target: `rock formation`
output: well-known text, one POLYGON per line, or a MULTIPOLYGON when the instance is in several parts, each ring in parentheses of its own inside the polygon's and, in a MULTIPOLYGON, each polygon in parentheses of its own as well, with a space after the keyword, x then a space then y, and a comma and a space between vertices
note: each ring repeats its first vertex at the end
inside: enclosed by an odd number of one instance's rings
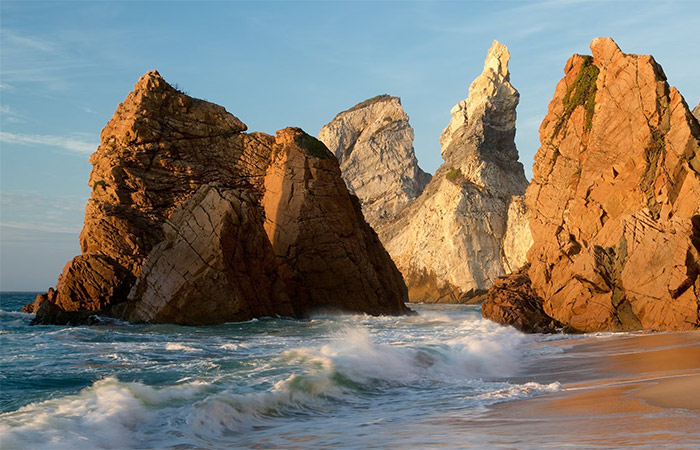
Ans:
POLYGON ((392 220, 410 202, 421 194, 431 177, 418 166, 413 147, 414 134, 407 115, 403 109, 399 98, 386 95, 381 95, 362 102, 347 110, 340 113, 329 123, 320 130, 318 137, 339 160, 342 174, 350 191, 359 197, 365 218, 377 230, 382 223, 392 220))
MULTIPOLYGON (((55 312, 77 312, 73 317, 83 317, 85 311, 97 311, 136 321, 205 324, 276 314, 298 316, 309 312, 315 300, 303 299, 304 308, 292 309, 287 283, 315 290, 320 286, 303 286, 315 278, 306 273, 320 268, 301 265, 288 254, 279 254, 273 237, 265 232, 266 210, 261 206, 268 181, 268 167, 288 151, 286 136, 297 136, 296 163, 309 168, 320 166, 343 188, 336 160, 321 143, 297 129, 281 130, 282 141, 261 133, 244 133, 247 126, 220 106, 188 96, 169 85, 156 71, 143 76, 103 130, 99 148, 90 158, 93 168, 90 178, 93 193, 86 208, 84 227, 80 236, 82 255, 68 263, 55 289, 37 299, 27 310, 37 310, 37 323, 62 321, 55 312), (285 281, 286 265, 295 266, 297 277, 285 281)), ((310 178, 319 175, 310 169, 295 188, 294 197, 322 198, 327 195, 345 199, 336 216, 318 219, 316 242, 306 242, 305 254, 321 253, 333 267, 351 266, 357 270, 334 272, 337 292, 325 298, 321 306, 345 307, 344 295, 356 295, 362 287, 373 290, 359 296, 351 309, 374 313, 404 313, 405 285, 348 192, 310 178), (353 230, 344 229, 342 238, 356 253, 344 253, 323 247, 337 237, 321 234, 338 232, 336 221, 351 216, 353 230), (372 277, 386 277, 382 290, 365 280, 372 277)), ((286 218, 291 227, 302 229, 306 211, 298 209, 286 218)), ((277 179, 281 168, 274 164, 271 177, 277 179)))
POLYGON ((692 112, 695 118, 699 121, 700 121, 700 103, 698 103, 698 105, 694 108, 692 112))
POLYGON ((421 195, 401 211, 397 219, 377 229, 382 241, 406 279, 411 301, 444 302, 460 302, 490 287, 495 279, 520 267, 525 261, 525 254, 531 242, 522 196, 528 184, 514 144, 516 112, 519 95, 509 80, 508 62, 510 57, 507 47, 495 41, 488 53, 482 74, 471 84, 468 98, 452 108, 452 119, 441 135, 442 155, 445 161, 421 195))
MULTIPOLYGON (((597 38, 590 43, 593 56, 574 55, 568 61, 540 129, 541 146, 535 156, 534 177, 526 195, 534 243, 528 254, 531 288, 548 316, 573 330, 583 331, 644 329, 679 330, 700 328, 700 127, 679 92, 668 84, 662 69, 651 56, 624 54, 610 38, 597 38)), ((483 316, 506 323, 514 322, 498 310, 518 308, 504 303, 495 291, 483 309, 483 316)), ((504 281, 493 289, 498 292, 503 284, 521 284, 524 292, 528 290, 522 276, 520 283, 504 281)))

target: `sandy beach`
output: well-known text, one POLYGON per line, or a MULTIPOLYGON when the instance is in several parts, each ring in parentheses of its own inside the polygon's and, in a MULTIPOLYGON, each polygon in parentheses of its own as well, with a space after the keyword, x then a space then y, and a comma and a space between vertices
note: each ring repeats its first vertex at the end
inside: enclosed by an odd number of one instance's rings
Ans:
POLYGON ((634 448, 700 449, 700 332, 690 332, 611 335, 584 337, 579 340, 554 342, 552 346, 567 346, 563 354, 552 358, 552 365, 533 368, 539 383, 557 380, 562 384, 562 391, 521 401, 499 404, 491 408, 485 418, 467 422, 478 431, 491 436, 491 440, 497 447, 518 449, 535 448, 600 448, 611 449, 634 448), (541 442, 533 446, 533 436, 542 437, 541 442))

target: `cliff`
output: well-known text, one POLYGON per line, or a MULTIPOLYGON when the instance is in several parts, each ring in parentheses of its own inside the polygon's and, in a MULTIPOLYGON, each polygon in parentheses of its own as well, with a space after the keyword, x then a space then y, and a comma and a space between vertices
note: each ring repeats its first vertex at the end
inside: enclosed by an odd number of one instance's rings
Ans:
MULTIPOLYGON (((592 56, 573 55, 568 61, 540 129, 541 146, 535 156, 534 177, 526 195, 526 204, 531 214, 530 222, 534 243, 527 256, 529 281, 547 316, 572 330, 585 331, 650 329, 661 330, 685 330, 700 328, 700 128, 678 90, 669 86, 661 67, 651 56, 624 54, 610 38, 597 38, 591 42, 592 56)), ((515 320, 508 317, 509 308, 499 286, 493 289, 483 310, 484 316, 501 322, 527 326, 528 316, 515 320)))
POLYGON ((335 215, 315 217, 315 239, 302 244, 304 254, 318 254, 326 264, 335 268, 333 284, 325 287, 336 291, 335 295, 326 295, 321 306, 374 313, 406 313, 404 281, 364 219, 358 203, 350 196, 341 179, 337 161, 320 142, 298 129, 280 130, 277 138, 260 133, 244 133, 247 126, 220 106, 190 97, 172 87, 155 71, 143 76, 101 133, 101 144, 90 158, 93 168, 90 179, 92 190, 80 238, 82 254, 68 263, 55 287, 26 309, 37 312, 36 323, 79 322, 91 311, 139 322, 171 322, 185 324, 206 324, 274 315, 302 316, 312 311, 319 297, 290 298, 287 293, 316 292, 324 288, 314 276, 320 267, 302 263, 296 253, 280 253, 275 232, 267 224, 270 214, 286 214, 286 225, 292 234, 304 228, 306 208, 290 209, 281 203, 271 208, 270 186, 288 175, 286 166, 279 167, 280 158, 293 151, 295 163, 304 168, 291 196, 306 207, 313 199, 332 198, 338 202, 335 215), (387 280, 380 289, 370 281, 381 277, 387 280), (360 293, 354 304, 347 304, 345 298, 360 293), (338 248, 336 241, 343 241, 346 247, 338 248), (345 219, 347 228, 336 226, 345 219), (289 145, 289 136, 293 136, 294 146, 289 145), (286 267, 294 266, 293 275, 286 267), (323 174, 323 182, 315 181, 323 174))
POLYGON ((378 231, 382 241, 406 279, 411 301, 442 302, 461 302, 490 287, 495 279, 520 267, 525 261, 525 254, 531 242, 524 203, 522 198, 528 183, 514 142, 516 113, 519 95, 510 82, 508 63, 510 57, 507 47, 495 41, 488 53, 482 74, 470 85, 468 98, 460 102, 451 110, 452 118, 440 137, 444 162, 420 196, 403 209, 395 220, 380 227, 378 231))
POLYGON ((318 137, 339 160, 342 174, 350 191, 358 196, 362 204, 363 213, 372 227, 378 229, 382 224, 394 219, 405 206, 421 194, 431 177, 419 168, 413 147, 414 134, 407 115, 403 109, 399 98, 386 95, 381 95, 362 102, 347 110, 340 113, 320 130, 318 137))

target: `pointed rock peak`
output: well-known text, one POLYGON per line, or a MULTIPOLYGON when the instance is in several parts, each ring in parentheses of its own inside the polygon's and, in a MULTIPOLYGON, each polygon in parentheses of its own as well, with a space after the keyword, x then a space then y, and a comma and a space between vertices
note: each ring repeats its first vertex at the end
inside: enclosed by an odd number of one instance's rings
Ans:
POLYGON ((331 153, 323 142, 308 134, 303 129, 296 127, 287 127, 276 132, 276 143, 284 147, 287 146, 295 146, 304 150, 309 155, 319 159, 325 159, 332 158, 333 154, 331 153))
POLYGON ((133 90, 118 107, 109 123, 103 130, 101 136, 103 144, 112 140, 122 147, 142 143, 173 140, 187 138, 208 138, 247 131, 247 126, 239 119, 220 106, 204 100, 193 98, 168 83, 156 70, 147 73, 140 77, 133 90))
POLYGON ((594 58, 596 62, 602 65, 608 65, 613 58, 617 56, 623 56, 623 53, 613 39, 609 37, 600 37, 592 40, 590 46, 594 58))
MULTIPOLYGON (((481 75, 474 80, 470 86, 469 92, 469 96, 466 100, 469 106, 467 108, 468 117, 473 117, 470 113, 472 109, 485 103, 489 103, 493 97, 508 97, 519 96, 517 92, 510 83, 510 75, 508 67, 510 56, 509 49, 498 41, 494 41, 488 52, 481 75)), ((514 105, 509 105, 514 108, 517 103, 516 100, 514 105)))
POLYGON ((695 116, 698 121, 700 121, 700 103, 698 103, 698 105, 692 110, 692 114, 695 116))
POLYGON ((510 58, 510 54, 507 47, 496 40, 494 40, 492 45, 488 52, 484 66, 483 75, 492 72, 499 77, 507 81, 509 80, 508 62, 510 58))
POLYGON ((468 133, 483 133, 477 124, 485 124, 491 128, 496 128, 502 131, 515 129, 516 110, 519 100, 519 92, 510 84, 508 65, 510 55, 508 47, 495 40, 488 52, 483 71, 470 85, 468 98, 457 103, 451 110, 452 118, 442 133, 440 139, 442 149, 441 153, 445 161, 449 160, 448 152, 460 159, 467 153, 463 151, 452 152, 448 151, 456 136, 460 138, 456 142, 463 142, 466 138, 460 130, 465 126, 471 129, 468 133))
POLYGON ((364 217, 376 231, 381 225, 390 221, 407 205, 421 193, 430 178, 418 165, 413 146, 414 132, 409 122, 409 118, 401 105, 400 98, 384 94, 368 99, 340 113, 330 122, 321 128, 318 137, 338 159, 343 176, 350 191, 361 200, 364 217))
POLYGON ((149 91, 158 90, 162 89, 167 86, 170 86, 159 73, 157 70, 153 70, 146 73, 140 77, 134 88, 135 91, 149 91))

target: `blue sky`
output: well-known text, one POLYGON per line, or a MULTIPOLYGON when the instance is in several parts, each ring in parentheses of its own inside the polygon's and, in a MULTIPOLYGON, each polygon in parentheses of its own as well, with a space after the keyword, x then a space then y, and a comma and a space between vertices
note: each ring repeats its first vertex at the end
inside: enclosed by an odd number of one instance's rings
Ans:
POLYGON ((469 84, 481 71, 486 52, 495 38, 511 48, 511 82, 520 92, 517 144, 529 177, 538 141, 538 128, 567 59, 574 53, 589 53, 588 42, 596 36, 612 36, 625 52, 655 55, 673 86, 677 86, 692 108, 700 99, 700 39, 696 30, 700 21, 700 1, 495 1, 345 2, 341 1, 173 2, 15 2, 2 0, 0 10, 0 290, 42 290, 54 285, 65 262, 79 253, 78 234, 82 226, 84 206, 90 193, 88 156, 96 148, 102 128, 142 74, 153 69, 194 96, 221 104, 253 129, 270 133, 286 126, 300 126, 313 135, 340 111, 372 96, 385 93, 401 97, 415 131, 415 150, 422 168, 432 173, 440 164, 439 134, 449 121, 451 107, 466 96, 469 84))

